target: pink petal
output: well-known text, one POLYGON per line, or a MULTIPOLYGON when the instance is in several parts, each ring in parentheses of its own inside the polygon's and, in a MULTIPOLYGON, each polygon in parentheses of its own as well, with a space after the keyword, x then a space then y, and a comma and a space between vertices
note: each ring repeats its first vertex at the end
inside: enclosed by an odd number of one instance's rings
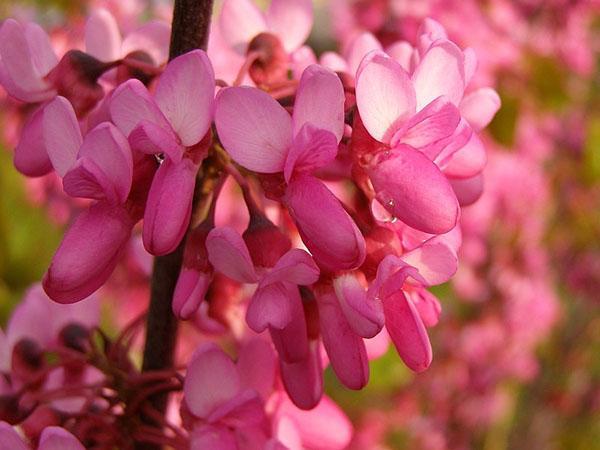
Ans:
POLYGON ((487 161, 487 157, 484 145, 476 133, 472 133, 470 139, 464 146, 453 153, 453 154, 443 169, 444 174, 453 178, 470 178, 480 173, 484 168, 487 161))
POLYGON ((313 9, 311 0, 272 0, 267 10, 265 15, 269 30, 275 34, 280 38, 285 49, 288 53, 293 51, 300 47, 308 37, 312 28, 313 18, 313 9))
POLYGON ((41 435, 38 450, 85 450, 85 447, 78 441, 76 437, 64 429, 59 427, 51 426, 45 428, 41 435))
POLYGON ((290 56, 290 64, 294 79, 300 79, 303 73, 309 65, 317 64, 317 59, 315 54, 311 47, 304 45, 293 52, 290 56))
POLYGON ((169 121, 172 127, 184 146, 189 147, 198 143, 208 131, 212 121, 215 80, 214 71, 206 53, 201 50, 194 50, 178 57, 169 62, 166 69, 159 79, 155 93, 156 103, 169 121))
POLYGON ((25 34, 34 66, 39 74, 43 77, 47 75, 59 62, 58 58, 54 51, 48 35, 40 26, 34 23, 28 23, 25 27, 25 34))
POLYGON ((359 282, 353 275, 347 274, 334 279, 334 286, 336 295, 343 313, 353 331, 358 335, 365 338, 372 338, 380 332, 384 323, 384 318, 381 303, 375 301, 367 296, 365 290, 359 282))
POLYGON ((420 274, 426 281, 428 285, 434 285, 441 284, 449 280, 456 272, 458 265, 458 260, 455 251, 448 246, 445 242, 437 237, 434 237, 425 242, 420 246, 413 250, 402 255, 401 259, 410 265, 418 269, 420 274))
POLYGON ((190 450, 204 450, 208 449, 215 450, 239 450, 234 433, 227 427, 219 425, 203 425, 193 429, 190 438, 190 450))
POLYGON ((216 344, 207 342, 201 345, 193 355, 189 364, 184 384, 184 393, 186 405, 193 414, 200 418, 207 418, 217 408, 237 395, 241 387, 239 375, 234 363, 216 344))
POLYGON ((174 251, 181 241, 189 225, 192 209, 192 200, 198 167, 190 158, 183 158, 179 163, 175 163, 169 159, 164 160, 155 174, 149 193, 144 214, 143 235, 144 246, 149 253, 156 255, 163 255, 174 251))
POLYGON ((478 65, 478 61, 476 53, 472 48, 468 47, 463 50, 464 63, 465 81, 465 87, 469 84, 473 77, 477 69, 478 65))
POLYGON ((144 119, 139 122, 139 123, 131 132, 128 139, 132 148, 146 154, 159 154, 163 153, 176 163, 180 162, 184 152, 184 150, 179 142, 178 144, 175 134, 170 130, 166 130, 155 123, 144 119))
POLYGON ((501 105, 501 101, 499 96, 496 91, 490 88, 481 88, 465 96, 460 105, 461 114, 465 117, 474 130, 478 131, 486 127, 491 121, 501 105))
POLYGON ((338 144, 334 135, 329 131, 315 128, 311 123, 306 123, 296 136, 289 151, 285 162, 284 171, 285 180, 289 183, 292 177, 294 172, 312 172, 327 165, 335 159, 338 149, 338 144))
POLYGON ((92 206, 80 215, 66 233, 56 253, 44 278, 44 288, 49 297, 60 303, 72 303, 80 300, 88 296, 102 286, 112 272, 130 236, 133 225, 131 219, 125 209, 119 206, 115 207, 103 202, 92 206))
POLYGON ((339 201, 327 188, 322 182, 311 176, 305 175, 294 179, 287 187, 284 202, 296 224, 303 241, 321 267, 331 271, 347 270, 360 266, 365 259, 365 241, 353 220, 343 208, 339 201))
POLYGON ((19 435, 13 427, 7 423, 2 421, 0 424, 0 450, 29 450, 29 448, 23 441, 19 435))
POLYGON ((273 348, 267 340, 255 337, 244 343, 240 349, 238 359, 236 364, 239 372, 242 386, 247 389, 253 389, 260 394, 263 400, 267 400, 272 392, 275 381, 276 367, 276 357, 273 348))
POLYGON ((319 64, 335 72, 345 73, 349 73, 348 65, 346 62, 346 60, 336 53, 331 51, 327 51, 322 54, 319 59, 319 64))
POLYGON ((293 118, 294 135, 298 135, 304 124, 309 123, 320 129, 329 131, 334 134, 338 143, 343 135, 344 125, 344 105, 345 97, 342 84, 338 76, 333 72, 315 64, 310 66, 304 71, 300 80, 294 105, 293 118))
POLYGON ((210 263, 212 264, 215 270, 234 280, 244 283, 254 283, 258 281, 258 277, 256 273, 247 247, 241 236, 234 229, 227 227, 221 227, 211 230, 206 240, 206 246, 210 263))
POLYGON ((382 51, 382 46, 373 34, 367 32, 363 32, 356 37, 351 43, 345 56, 348 63, 349 74, 354 77, 358 77, 357 72, 365 56, 372 51, 382 51))
POLYGON ((405 70, 395 61, 383 53, 373 53, 362 63, 356 82, 356 99, 359 112, 364 125, 371 136, 380 142, 389 143, 394 134, 415 111, 415 92, 409 77, 405 70))
POLYGON ((25 102, 34 102, 48 99, 55 95, 53 88, 43 77, 47 74, 48 58, 56 57, 53 53, 49 55, 43 54, 49 49, 40 41, 39 30, 33 24, 25 28, 13 19, 5 19, 0 28, 0 59, 2 63, 2 72, 3 84, 10 94, 25 102), (30 42, 36 46, 32 49, 30 46, 30 42))
POLYGON ((43 136, 43 122, 44 108, 40 107, 31 115, 25 123, 21 131, 21 138, 15 150, 13 162, 17 170, 26 176, 35 177, 42 176, 48 173, 52 170, 52 164, 47 152, 43 136))
POLYGON ((110 105, 110 112, 113 121, 122 132, 127 136, 144 120, 155 123, 169 133, 173 133, 172 128, 166 118, 152 98, 146 87, 138 79, 131 79, 120 85, 114 92, 111 98, 110 105))
POLYGON ((222 34, 231 46, 239 53, 245 53, 248 44, 254 37, 267 29, 266 21, 262 13, 256 6, 252 0, 225 0, 222 6, 219 21, 222 34))
POLYGON ((92 11, 85 25, 85 48, 87 53, 101 61, 108 62, 117 60, 121 58, 121 46, 122 40, 118 25, 113 15, 107 10, 103 8, 97 8, 92 11))
POLYGON ((264 405, 260 397, 256 391, 252 389, 247 389, 219 406, 211 413, 207 419, 208 423, 220 423, 225 424, 233 428, 250 426, 262 424, 266 418, 265 415, 264 405))
POLYGON ((413 73, 412 78, 417 97, 417 110, 419 110, 438 97, 444 95, 457 107, 462 99, 465 87, 464 59, 462 52, 456 45, 449 41, 438 41, 432 45, 423 57, 413 73))
POLYGON ((283 171, 285 159, 292 139, 292 119, 282 106, 269 95, 263 91, 249 87, 234 87, 221 90, 216 100, 215 121, 219 136, 225 148, 235 161, 249 170, 266 173, 273 173, 283 171))
POLYGON ((454 191, 461 206, 467 206, 476 202, 482 195, 484 188, 484 178, 482 173, 470 178, 456 179, 450 178, 449 180, 454 191))
POLYGON ((81 131, 73 108, 69 101, 63 97, 58 96, 45 106, 43 116, 43 131, 44 141, 48 155, 56 172, 63 177, 75 162, 79 149, 83 142, 81 131))
POLYGON ((408 42, 404 41, 399 41, 394 43, 390 46, 385 49, 385 53, 386 53, 400 64, 407 72, 411 72, 411 61, 414 49, 408 42))
POLYGON ((398 291, 393 295, 383 299, 383 304, 386 322, 386 328, 401 358, 410 369, 416 372, 421 372, 428 368, 432 360, 432 348, 424 325, 414 305, 408 301, 402 291, 398 291))
POLYGON ((311 343, 309 352, 306 358, 298 362, 292 363, 287 363, 280 358, 280 368, 282 380, 287 393, 294 404, 300 409, 309 410, 315 407, 319 402, 323 394, 323 388, 322 367, 318 344, 317 342, 311 343))
POLYGON ((446 232, 453 228, 458 220, 460 209, 452 188, 446 178, 432 161, 419 151, 407 146, 400 146, 388 152, 379 153, 374 159, 369 175, 379 201, 398 218, 408 225, 419 230, 434 234, 438 234, 446 232))
POLYGON ((369 368, 365 345, 361 337, 355 333, 345 317, 333 290, 317 294, 319 313, 319 320, 322 339, 333 369, 336 375, 345 386, 351 389, 361 389, 368 383, 369 375, 369 368))
POLYGON ((433 327, 438 323, 441 312, 441 306, 438 299, 432 294, 424 288, 421 288, 411 291, 407 294, 408 296, 409 302, 413 302, 423 322, 426 327, 433 327))
POLYGON ((63 179, 63 188, 64 192, 73 197, 85 198, 99 200, 106 200, 113 204, 123 203, 118 200, 118 195, 111 183, 107 175, 94 161, 89 158, 80 158, 65 175, 63 179))
POLYGON ((291 321, 284 329, 269 328, 271 339, 277 351, 280 360, 289 363, 298 362, 306 358, 309 350, 307 327, 303 306, 298 294, 298 290, 296 287, 296 293, 291 292, 288 306, 291 311, 291 321))
POLYGON ((204 299, 212 278, 210 274, 198 271, 184 266, 179 275, 173 296, 173 304, 172 302, 173 313, 180 319, 186 320, 196 313, 204 299))
POLYGON ((158 20, 153 20, 146 23, 140 27, 134 30, 124 38, 121 51, 124 56, 136 51, 142 51, 150 55, 155 65, 159 66, 167 61, 170 40, 171 28, 168 23, 158 20))
POLYGON ((298 292, 298 286, 282 282, 270 284, 266 286, 259 285, 248 306, 246 314, 246 321, 249 327, 254 331, 259 333, 270 327, 281 330, 288 326, 292 320, 293 308, 291 302, 301 302, 298 292))
POLYGON ((298 249, 291 249, 282 256, 270 272, 264 276, 261 282, 261 286, 265 286, 277 282, 287 282, 299 285, 309 285, 315 283, 319 277, 319 269, 314 262, 312 258, 306 251, 298 249))

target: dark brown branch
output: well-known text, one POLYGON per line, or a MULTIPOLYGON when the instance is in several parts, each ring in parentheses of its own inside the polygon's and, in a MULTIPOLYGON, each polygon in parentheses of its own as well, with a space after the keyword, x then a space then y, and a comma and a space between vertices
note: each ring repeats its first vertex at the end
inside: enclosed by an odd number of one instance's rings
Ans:
POLYGON ((169 58, 172 59, 180 55, 195 49, 207 49, 211 17, 213 5, 213 0, 176 0, 174 6, 169 58))

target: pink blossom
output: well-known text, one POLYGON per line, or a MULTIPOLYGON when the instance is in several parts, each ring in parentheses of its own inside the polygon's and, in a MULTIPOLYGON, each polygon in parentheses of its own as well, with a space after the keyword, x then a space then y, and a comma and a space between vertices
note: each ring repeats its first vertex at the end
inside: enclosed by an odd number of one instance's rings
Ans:
MULTIPOLYGON (((39 444, 36 450, 84 450, 85 447, 77 440, 77 438, 63 428, 51 426, 44 429, 41 435, 39 444)), ((5 422, 0 422, 0 450, 30 450, 32 447, 25 443, 13 427, 5 422)))

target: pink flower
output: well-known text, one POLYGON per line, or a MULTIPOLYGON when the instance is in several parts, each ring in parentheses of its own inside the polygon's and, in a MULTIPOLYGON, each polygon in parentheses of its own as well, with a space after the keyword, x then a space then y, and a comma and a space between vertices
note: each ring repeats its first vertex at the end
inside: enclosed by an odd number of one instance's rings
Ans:
POLYGON ((247 169, 268 174, 283 172, 287 187, 281 200, 288 209, 297 226, 304 242, 322 268, 333 271, 354 268, 361 264, 365 256, 364 239, 351 218, 336 198, 325 185, 311 174, 315 170, 326 165, 335 158, 344 127, 343 116, 344 93, 341 83, 336 75, 321 67, 314 65, 306 69, 301 78, 297 93, 292 118, 276 101, 263 91, 247 87, 225 89, 218 95, 215 116, 216 126, 222 143, 234 160, 247 169))
MULTIPOLYGON (((44 429, 41 435, 37 450, 85 450, 85 448, 77 439, 77 438, 63 428, 51 426, 44 429)), ((32 447, 25 443, 13 427, 5 422, 0 422, 0 450, 30 450, 32 447)))
POLYGON ((170 62, 158 82, 154 98, 149 93, 145 86, 137 80, 130 80, 119 87, 113 94, 110 105, 111 118, 128 138, 132 148, 146 154, 164 155, 164 159, 156 173, 149 193, 144 216, 143 239, 145 248, 152 254, 160 255, 172 252, 182 239, 189 225, 196 174, 200 164, 206 153, 206 142, 202 141, 209 131, 212 120, 215 83, 212 67, 204 51, 196 50, 176 58, 170 62))

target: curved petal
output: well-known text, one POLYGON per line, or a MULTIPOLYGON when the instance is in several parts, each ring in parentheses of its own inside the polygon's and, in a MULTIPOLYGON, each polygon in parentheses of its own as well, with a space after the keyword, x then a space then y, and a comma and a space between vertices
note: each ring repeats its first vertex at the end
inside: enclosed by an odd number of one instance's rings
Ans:
POLYGON ((143 233, 144 246, 149 253, 156 255, 162 255, 170 253, 178 246, 187 230, 190 221, 192 209, 192 200, 198 167, 190 158, 183 158, 180 163, 175 163, 169 159, 164 160, 155 174, 149 193, 144 214, 143 233))
POLYGON ((43 122, 44 108, 40 107, 29 117, 22 128, 20 140, 15 149, 13 162, 17 170, 26 176, 35 177, 42 176, 48 173, 52 170, 52 163, 48 155, 44 141, 43 122))
POLYGON ((49 297, 60 303, 72 303, 87 297, 103 285, 112 272, 130 236, 133 225, 131 218, 122 206, 115 207, 103 202, 91 206, 80 215, 66 233, 44 277, 43 286, 49 297))
POLYGON ((447 179, 433 162, 422 153, 408 146, 400 146, 388 152, 379 153, 375 158, 369 171, 369 175, 379 201, 398 218, 408 225, 421 231, 436 234, 444 233, 452 229, 458 220, 460 209, 453 191, 447 179))
POLYGON ((169 157, 173 162, 177 163, 181 161, 184 151, 181 145, 177 141, 175 135, 171 132, 166 130, 155 123, 144 119, 133 129, 129 135, 128 140, 132 148, 146 154, 158 154, 163 153, 169 157))
POLYGON ((477 133, 473 132, 470 137, 467 143, 459 149, 454 152, 442 169, 445 175, 454 178, 470 178, 480 173, 484 168, 487 161, 487 157, 485 148, 477 133))
POLYGON ((260 333, 269 327, 280 330, 289 325, 292 320, 292 312, 291 302, 299 300, 298 287, 287 283, 276 282, 265 286, 259 285, 250 302, 246 314, 246 321, 249 327, 255 332, 260 333))
POLYGON ((294 179, 288 186, 283 200, 296 224, 302 239, 320 266, 330 271, 347 270, 360 266, 365 259, 365 241, 353 220, 344 209, 337 198, 332 194, 322 182, 311 176, 301 176, 294 179))
POLYGON ((258 281, 258 277, 256 273, 247 247, 243 239, 234 229, 227 227, 220 227, 211 230, 206 239, 206 245, 209 261, 217 271, 234 280, 244 283, 254 283, 258 281))
POLYGON ((13 427, 7 423, 2 421, 0 424, 0 450, 29 450, 28 446, 25 444, 19 435, 13 427))
POLYGON ((63 177, 76 161, 77 155, 83 141, 81 130, 71 103, 64 97, 59 96, 45 106, 43 116, 43 131, 44 141, 48 155, 56 172, 63 177))
POLYGON ((186 320, 191 318, 198 310, 204 299, 212 278, 210 274, 198 271, 184 266, 179 275, 173 296, 173 301, 172 306, 173 312, 179 319, 186 320))
POLYGON ((369 53, 373 51, 380 51, 383 49, 380 43, 374 35, 368 32, 363 32, 354 39, 350 45, 345 55, 348 66, 349 74, 354 77, 359 78, 357 73, 364 57, 369 53))
POLYGON ((334 135, 329 131, 316 128, 310 123, 305 123, 295 138, 285 160, 284 173, 285 180, 288 184, 295 172, 312 172, 327 165, 335 159, 338 151, 338 144, 334 135))
POLYGON ((501 105, 501 101, 499 96, 496 91, 490 88, 481 88, 465 96, 460 105, 460 111, 463 116, 469 123, 476 132, 486 127, 491 121, 501 105))
POLYGON ((368 56, 362 64, 357 76, 356 87, 356 102, 363 124, 371 136, 380 142, 389 143, 395 132, 414 114, 416 101, 415 92, 408 74, 397 62, 381 52, 373 53, 368 56))
POLYGON ((416 372, 421 372, 427 369, 431 363, 432 359, 432 348, 424 325, 418 312, 412 302, 408 301, 402 291, 397 291, 396 293, 383 299, 383 305, 386 323, 386 328, 401 358, 410 369, 416 372))
POLYGON ((457 107, 462 99, 465 87, 464 59, 462 51, 451 41, 441 40, 434 43, 425 54, 416 68, 412 76, 417 98, 417 110, 419 110, 439 96, 445 95, 457 107))
POLYGON ((219 24, 223 35, 230 45, 239 53, 244 53, 251 39, 268 28, 264 17, 262 13, 257 7, 252 0, 224 0, 219 18, 219 24))
POLYGON ((265 173, 275 173, 283 170, 286 156, 292 140, 292 121, 290 116, 278 102, 265 92, 252 87, 232 87, 220 91, 216 99, 215 122, 219 136, 225 148, 235 161, 249 170, 265 173))
POLYGON ((334 279, 333 283, 336 295, 343 313, 350 326, 356 334, 364 338, 371 338, 377 335, 381 330, 384 324, 384 318, 381 303, 367 296, 365 290, 353 275, 347 274, 334 279))
POLYGON ((207 132, 212 122, 215 81, 214 71, 206 53, 201 50, 195 50, 184 54, 170 61, 159 79, 156 89, 155 96, 156 102, 184 146, 189 147, 198 143, 207 132))
POLYGON ((41 77, 46 76, 59 62, 58 58, 54 51, 48 35, 37 23, 28 23, 25 27, 25 34, 34 66, 41 77))
POLYGON ((349 73, 348 65, 345 59, 340 55, 332 51, 326 51, 320 56, 319 61, 320 65, 329 69, 335 72, 345 73, 349 73))
POLYGON ((85 450, 85 448, 74 435, 62 428, 53 426, 49 426, 44 429, 41 435, 38 450, 85 450))
POLYGON ((159 66, 166 62, 168 58, 169 44, 170 42, 171 28, 169 24, 159 20, 153 20, 146 23, 140 27, 134 30, 124 38, 121 51, 124 56, 136 51, 142 51, 149 54, 155 65, 159 66))
POLYGON ((270 272, 264 276, 261 282, 261 286, 267 286, 270 284, 278 282, 287 282, 299 285, 309 285, 315 283, 319 277, 319 269, 314 262, 312 258, 306 251, 298 249, 291 249, 282 256, 270 272))
POLYGON ((282 380, 287 393, 294 404, 299 408, 305 410, 309 410, 315 407, 319 402, 323 394, 323 383, 321 358, 319 352, 319 347, 317 342, 312 342, 309 348, 309 352, 306 358, 294 363, 288 363, 280 358, 280 368, 282 380))
POLYGON ((243 391, 228 401, 223 403, 212 412, 206 420, 210 423, 219 423, 227 425, 233 428, 243 427, 262 424, 266 418, 265 413, 265 408, 261 398, 255 390, 248 389, 243 391))
POLYGON ((278 36, 281 40, 285 50, 289 53, 295 50, 301 46, 309 36, 312 27, 313 19, 313 8, 311 0, 272 0, 267 10, 265 15, 269 30, 278 36))
POLYGON ((458 267, 458 260, 455 251, 448 246, 443 240, 438 237, 433 237, 418 247, 402 255, 401 259, 418 270, 420 274, 426 281, 428 285, 434 285, 441 284, 449 280, 455 274, 458 267))
POLYGON ((291 310, 291 321, 288 325, 281 329, 270 327, 269 332, 273 343, 277 351, 280 360, 289 363, 299 362, 307 357, 309 347, 306 318, 301 298, 300 297, 298 288, 294 285, 294 289, 288 289, 288 306, 291 310))
POLYGON ((206 418, 217 408, 234 397, 240 392, 241 386, 239 374, 233 362, 215 343, 204 343, 194 353, 188 366, 184 387, 185 402, 191 412, 197 417, 206 418))
POLYGON ((385 49, 386 53, 400 64, 407 72, 411 72, 411 63, 413 52, 415 51, 411 44, 405 41, 397 41, 385 49))
POLYGON ((113 15, 107 10, 103 8, 93 9, 85 25, 85 45, 86 53, 101 61, 106 62, 114 61, 121 58, 121 46, 122 40, 118 25, 113 15))
POLYGON ((474 177, 459 179, 450 178, 449 180, 454 191, 461 206, 467 206, 473 204, 480 198, 483 193, 484 187, 484 178, 482 173, 480 173, 474 177))
POLYGON ((235 434, 227 427, 219 425, 204 425, 194 428, 190 436, 190 450, 204 450, 208 449, 215 450, 239 450, 236 440, 235 434))
POLYGON ((426 327, 433 327, 438 323, 441 312, 441 306, 439 300, 432 294, 424 288, 418 288, 420 289, 413 290, 407 293, 408 301, 413 302, 423 322, 426 327))
POLYGON ((276 355, 269 341, 258 337, 254 337, 244 343, 240 349, 238 359, 236 364, 240 375, 241 382, 243 387, 249 389, 253 389, 260 394, 263 400, 267 400, 272 392, 275 381, 276 371, 276 355))

